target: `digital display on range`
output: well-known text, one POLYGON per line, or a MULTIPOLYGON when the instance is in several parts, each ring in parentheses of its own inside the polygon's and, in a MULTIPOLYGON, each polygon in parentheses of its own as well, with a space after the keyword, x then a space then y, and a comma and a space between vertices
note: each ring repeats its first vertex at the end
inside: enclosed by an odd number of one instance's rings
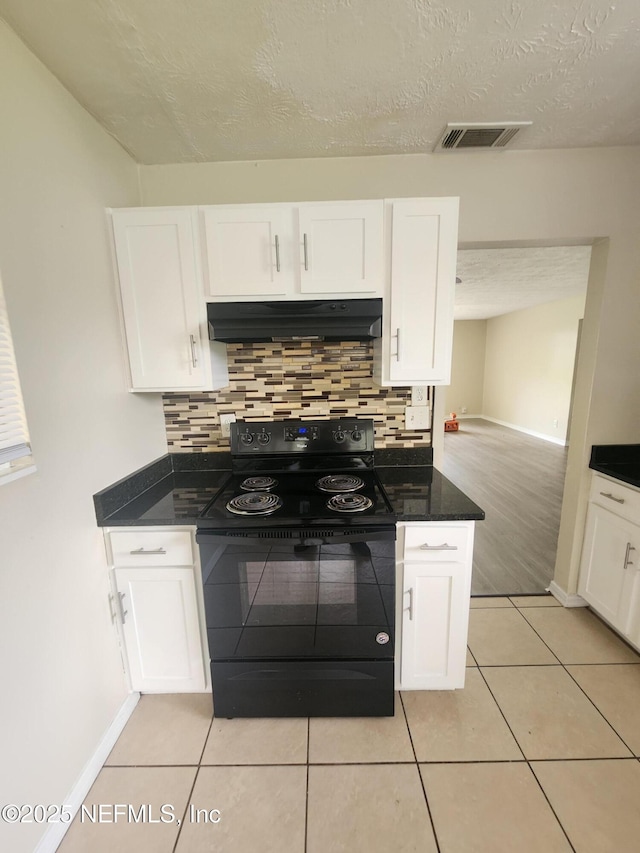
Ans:
POLYGON ((306 426, 298 426, 296 427, 286 427, 285 432, 285 439, 288 441, 294 441, 298 439, 312 439, 317 437, 317 428, 306 426))

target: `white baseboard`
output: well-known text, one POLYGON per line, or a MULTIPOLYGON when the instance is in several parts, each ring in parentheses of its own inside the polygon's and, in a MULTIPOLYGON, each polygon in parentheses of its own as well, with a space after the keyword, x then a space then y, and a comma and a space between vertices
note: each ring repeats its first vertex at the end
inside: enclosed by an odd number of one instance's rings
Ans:
MULTIPOLYGON (((566 440, 528 429, 521 426, 500 420, 484 415, 477 415, 476 417, 514 430, 558 445, 564 447, 568 445, 566 440)), ((467 415, 462 417, 471 417, 467 415)))
POLYGON ((588 606, 588 602, 578 594, 569 594, 558 585, 555 581, 552 581, 547 589, 563 606, 569 608, 580 607, 584 607, 588 606))
MULTIPOLYGON (((122 705, 72 789, 63 802, 73 818, 79 810, 96 778, 100 772, 107 758, 140 699, 140 694, 136 692, 129 695, 122 705)), ((36 847, 35 853, 55 853, 72 821, 66 823, 52 823, 36 847)))

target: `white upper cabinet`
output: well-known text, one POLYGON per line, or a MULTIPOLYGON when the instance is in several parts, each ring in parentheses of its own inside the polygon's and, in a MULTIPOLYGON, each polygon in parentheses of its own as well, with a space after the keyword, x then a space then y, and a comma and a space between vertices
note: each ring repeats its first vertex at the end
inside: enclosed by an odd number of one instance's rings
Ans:
POLYGON ((388 240, 391 256, 391 271, 385 296, 385 312, 382 339, 376 342, 375 380, 381 385, 450 384, 459 199, 455 198, 434 198, 430 199, 402 199, 387 202, 388 240))
POLYGON ((293 239, 293 211, 289 206, 275 205, 225 205, 202 208, 202 222, 206 255, 205 266, 207 272, 208 298, 228 297, 234 299, 275 299, 294 294, 293 239))
POLYGON ((195 211, 190 208, 133 208, 112 211, 113 231, 132 391, 213 390, 227 385, 226 348, 219 344, 209 345, 206 312, 196 235, 195 211))
POLYGON ((207 298, 213 301, 228 301, 326 298, 373 297, 382 295, 384 276, 383 251, 383 201, 373 200, 300 204, 248 205, 221 205, 201 208, 203 240, 207 283, 207 298))
POLYGON ((300 290, 303 295, 333 294, 342 295, 359 295, 373 297, 382 295, 384 274, 383 259, 383 202, 378 201, 321 203, 300 205, 298 209, 298 243, 300 274, 300 290))

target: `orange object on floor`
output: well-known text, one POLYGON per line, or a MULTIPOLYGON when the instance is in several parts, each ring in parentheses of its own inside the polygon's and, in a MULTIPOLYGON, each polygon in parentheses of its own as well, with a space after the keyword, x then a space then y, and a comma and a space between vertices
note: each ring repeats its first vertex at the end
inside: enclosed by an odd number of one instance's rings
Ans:
POLYGON ((450 412, 450 418, 444 422, 444 426, 445 432, 454 431, 458 431, 459 427, 459 423, 456 418, 457 417, 455 412, 450 412))

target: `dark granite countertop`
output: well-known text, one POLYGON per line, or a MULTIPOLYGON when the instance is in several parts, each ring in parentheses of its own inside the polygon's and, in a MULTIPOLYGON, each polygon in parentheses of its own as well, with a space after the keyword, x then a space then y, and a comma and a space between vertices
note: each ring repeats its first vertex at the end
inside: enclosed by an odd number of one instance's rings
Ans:
POLYGON ((485 512, 440 472, 432 466, 413 465, 396 467, 376 466, 377 473, 395 510, 398 521, 405 522, 468 520, 484 520, 485 512))
MULTIPOLYGON (((195 525, 197 516, 224 483, 230 473, 231 461, 229 452, 211 453, 172 453, 162 457, 96 494, 94 500, 98 526, 195 525)), ((432 448, 376 449, 376 469, 400 521, 483 520, 484 512, 451 482, 432 466, 432 448)))
POLYGON ((608 475, 616 479, 640 488, 640 444, 626 444, 622 445, 593 445, 589 467, 594 470, 608 475))
POLYGON ((229 452, 212 453, 175 453, 166 455, 94 495, 94 503, 98 526, 195 525, 197 516, 230 475, 231 459, 229 452))

